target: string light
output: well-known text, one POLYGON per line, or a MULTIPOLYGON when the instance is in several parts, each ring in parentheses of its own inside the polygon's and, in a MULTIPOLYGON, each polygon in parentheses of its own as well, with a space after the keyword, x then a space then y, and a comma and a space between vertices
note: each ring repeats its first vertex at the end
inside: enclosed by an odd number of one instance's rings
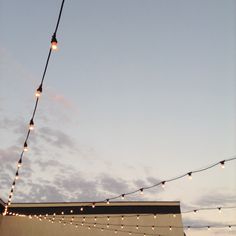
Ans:
MULTIPOLYGON (((220 164, 221 166, 228 162, 236 160, 236 157, 234 157, 212 164, 209 165, 209 166, 199 169, 192 171, 187 172, 186 174, 182 174, 176 177, 165 180, 162 181, 154 184, 150 186, 140 188, 136 190, 133 190, 133 191, 121 194, 118 195, 108 199, 106 199, 100 202, 106 201, 109 205, 109 203, 111 199, 113 200, 117 199, 121 197, 123 200, 124 196, 125 196, 133 194, 138 192, 141 194, 143 194, 144 190, 149 189, 150 189, 154 188, 158 186, 162 186, 162 188, 165 188, 166 183, 172 182, 183 178, 186 176, 192 177, 193 174, 196 173, 204 172, 220 164)), ((89 204, 88 206, 90 206, 89 204)))
POLYGON ((95 203, 92 203, 92 207, 95 208, 95 203))
POLYGON ((125 197, 125 194, 122 194, 121 197, 123 201, 125 197))
MULTIPOLYGON (((156 227, 159 228, 168 228, 171 232, 172 230, 173 229, 180 229, 185 228, 189 230, 191 229, 189 228, 198 229, 202 229, 206 228, 209 230, 213 228, 227 228, 232 231, 232 227, 236 227, 236 224, 230 225, 217 225, 209 226, 211 225, 205 226, 200 226, 196 225, 181 227, 183 226, 170 226, 160 225, 156 227)), ((94 229, 98 229, 102 231, 104 230, 113 231, 113 232, 117 231, 125 233, 126 231, 130 236, 133 232, 135 234, 139 234, 146 235, 146 233, 144 232, 137 232, 114 229, 110 228, 110 225, 108 224, 106 225, 107 227, 106 229, 98 227, 103 225, 105 224, 100 223, 95 225, 88 222, 87 225, 87 229, 90 230, 92 225, 94 226, 94 229)), ((126 227, 136 227, 136 230, 140 228, 138 227, 147 228, 151 226, 146 225, 141 226, 135 225, 126 225, 126 227)), ((68 226, 71 225, 75 226, 76 229, 78 227, 78 223, 73 223, 73 222, 69 224, 68 225, 68 226)), ((42 221, 41 215, 35 215, 35 218, 40 219, 38 220, 42 221)), ((25 215, 21 215, 17 213, 13 213, 12 215, 17 216, 27 216, 25 215)), ((59 223, 59 220, 58 222, 51 219, 48 220, 52 223, 59 223)), ((112 224, 111 226, 120 226, 117 224, 112 224)), ((124 226, 125 225, 121 225, 122 230, 124 226)), ((152 227, 153 231, 155 229, 153 225, 152 227)), ((147 235, 157 235, 155 234, 150 234, 150 233, 147 235)), ((64 222, 64 225, 66 225, 66 222, 64 222)), ((83 226, 83 221, 81 225, 83 226)), ((30 216, 29 214, 29 218, 30 220, 30 216)), ((10 212, 9 215, 11 215, 10 212)))
MULTIPOLYGON (((20 160, 18 162, 17 171, 15 177, 15 178, 13 181, 15 187, 15 180, 18 179, 18 174, 19 176, 18 170, 20 166, 22 163, 22 159, 24 152, 26 152, 28 150, 27 141, 30 135, 30 130, 31 132, 34 128, 34 121, 33 121, 38 105, 39 97, 41 96, 43 84, 47 70, 52 50, 56 49, 57 45, 57 42, 56 35, 59 25, 63 8, 65 0, 62 0, 60 10, 59 15, 57 19, 57 23, 51 41, 51 47, 50 47, 46 62, 42 77, 41 82, 35 93, 36 99, 37 97, 35 104, 32 117, 29 124, 29 130, 28 130, 24 144, 23 151, 20 156, 20 160)), ((11 199, 13 195, 13 191, 12 194, 10 192, 9 197, 10 201, 9 201, 5 204, 4 215, 6 215, 8 210, 7 206, 10 205, 11 199)))
POLYGON ((110 202, 109 199, 106 199, 106 202, 109 206, 110 202))

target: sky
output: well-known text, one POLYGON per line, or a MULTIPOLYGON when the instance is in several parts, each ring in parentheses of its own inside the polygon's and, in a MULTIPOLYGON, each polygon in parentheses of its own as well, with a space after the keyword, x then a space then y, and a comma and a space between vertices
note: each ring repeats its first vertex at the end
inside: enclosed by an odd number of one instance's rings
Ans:
MULTIPOLYGON (((29 152, 24 157, 24 162, 16 188, 13 202, 97 201, 155 183, 219 161, 236 156, 236 2, 232 0, 178 0, 116 0, 66 0, 57 36, 59 50, 52 54, 35 120, 35 128, 28 142, 29 152)), ((0 151, 0 198, 7 200, 8 195, 33 109, 35 101, 34 93, 40 82, 61 2, 57 0, 45 1, 34 1, 30 0, 14 1, 0 0, 0 138, 1 142, 0 151)), ((192 180, 184 179, 168 184, 165 189, 156 188, 146 192, 143 196, 133 195, 125 200, 180 201, 182 210, 205 207, 236 206, 236 161, 226 163, 226 169, 216 167, 208 171, 194 175, 192 180)), ((236 210, 225 210, 220 217, 213 211, 205 212, 198 215, 183 215, 184 224, 200 225, 217 224, 235 224, 236 210)), ((200 232, 202 236, 221 235, 231 235, 236 231, 218 230, 200 232)), ((187 235, 199 235, 199 230, 187 232, 187 235)))

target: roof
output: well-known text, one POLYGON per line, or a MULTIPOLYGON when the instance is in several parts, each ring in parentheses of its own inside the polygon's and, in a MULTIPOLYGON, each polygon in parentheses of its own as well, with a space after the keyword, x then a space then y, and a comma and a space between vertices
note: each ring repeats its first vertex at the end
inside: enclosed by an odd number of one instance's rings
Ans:
MULTIPOLYGON (((120 235, 134 234, 141 235, 173 235, 178 236, 183 235, 183 227, 179 202, 156 201, 152 202, 142 201, 124 201, 120 202, 112 202, 108 205, 105 203, 96 203, 96 207, 91 207, 91 203, 86 202, 54 203, 12 203, 8 210, 9 215, 0 217, 0 235, 8 236, 13 235, 23 236, 38 235, 64 235, 71 236, 78 235, 78 231, 83 235, 114 235, 114 232, 120 235), (81 211, 81 206, 84 209, 81 211)), ((2 201, 0 203, 3 207, 2 201)))

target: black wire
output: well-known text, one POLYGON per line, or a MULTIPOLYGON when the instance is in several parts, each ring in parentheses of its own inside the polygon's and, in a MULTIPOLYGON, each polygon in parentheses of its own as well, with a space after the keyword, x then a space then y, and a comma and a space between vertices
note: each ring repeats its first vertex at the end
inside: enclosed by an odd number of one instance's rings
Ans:
MULTIPOLYGON (((52 50, 51 47, 50 47, 46 62, 43 73, 40 85, 42 89, 45 77, 48 67, 49 62, 51 55, 52 50)), ((59 25, 61 19, 61 15, 62 13, 65 0, 62 0, 62 1, 59 14, 57 21, 56 27, 54 32, 53 35, 56 35, 59 25)), ((15 188, 16 183, 15 178, 12 183, 11 189, 9 194, 8 196, 8 201, 5 207, 6 210, 6 207, 10 201, 9 200, 10 199, 13 197, 13 193, 15 188), (14 183, 14 188, 12 188, 12 187, 14 183), (12 192, 12 196, 11 194, 12 192)), ((32 117, 31 119, 33 120, 35 116, 37 110, 39 98, 37 96, 33 112, 32 117)), ((27 132, 27 133, 25 140, 26 145, 29 138, 31 129, 30 131, 30 128, 27 132)), ((23 150, 21 154, 20 155, 20 159, 19 157, 18 164, 21 159, 21 164, 23 161, 24 152, 23 150)), ((17 167, 17 169, 16 174, 17 172, 19 176, 19 167, 17 167)), ((16 175, 15 176, 16 178, 16 175)))
MULTIPOLYGON (((199 169, 187 172, 187 173, 179 175, 179 176, 169 179, 162 181, 159 182, 150 186, 143 187, 132 191, 121 194, 118 195, 113 197, 107 198, 103 200, 99 201, 95 201, 92 203, 103 203, 108 201, 117 199, 123 196, 125 196, 130 195, 135 193, 140 192, 141 188, 143 190, 151 189, 155 187, 159 186, 166 183, 175 181, 189 175, 189 173, 194 174, 192 173, 197 173, 205 171, 210 169, 222 163, 225 163, 231 161, 236 160, 236 157, 234 157, 232 158, 226 159, 213 164, 210 164, 209 166, 199 169)), ((90 206, 91 204, 89 205, 84 205, 86 206, 90 206)))

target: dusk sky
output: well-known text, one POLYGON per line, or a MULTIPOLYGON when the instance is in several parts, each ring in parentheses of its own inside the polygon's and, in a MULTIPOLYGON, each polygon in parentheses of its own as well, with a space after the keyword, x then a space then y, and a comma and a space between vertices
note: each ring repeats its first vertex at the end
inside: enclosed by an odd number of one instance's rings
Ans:
MULTIPOLYGON (((24 161, 16 187, 13 202, 97 201, 120 194, 198 169, 213 163, 236 156, 236 1, 232 0, 66 0, 57 36, 59 50, 52 54, 35 120, 35 129, 32 133, 28 142, 29 150, 24 157, 24 161)), ((34 94, 40 82, 61 2, 57 0, 44 1, 28 0, 15 1, 1 0, 0 5, 0 149, 0 197, 6 202, 35 102, 34 94)), ((131 195, 125 200, 180 201, 183 211, 201 207, 236 206, 236 161, 226 163, 225 169, 217 167, 205 172, 194 175, 190 182, 187 178, 167 184, 164 190, 158 187, 139 195, 131 195)), ((220 216, 216 211, 205 211, 197 215, 183 214, 183 224, 202 225, 236 224, 236 209, 223 211, 220 216)), ((234 235, 236 230, 221 229, 186 232, 191 236, 234 235)))

